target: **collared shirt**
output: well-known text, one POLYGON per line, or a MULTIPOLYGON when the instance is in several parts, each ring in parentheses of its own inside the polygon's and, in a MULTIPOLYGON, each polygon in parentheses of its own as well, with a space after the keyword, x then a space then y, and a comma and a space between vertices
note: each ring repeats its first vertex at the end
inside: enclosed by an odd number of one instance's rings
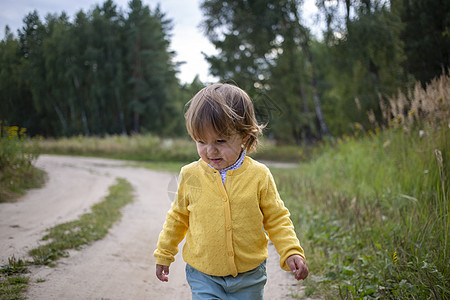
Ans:
MULTIPOLYGON (((222 182, 225 186, 225 182, 227 171, 232 170, 234 170, 240 167, 242 164, 246 155, 246 151, 247 150, 243 149, 237 161, 230 166, 226 168, 220 170, 216 170, 220 173, 222 180, 222 182)), ((212 168, 212 169, 216 169, 214 167, 208 164, 208 166, 212 168)))

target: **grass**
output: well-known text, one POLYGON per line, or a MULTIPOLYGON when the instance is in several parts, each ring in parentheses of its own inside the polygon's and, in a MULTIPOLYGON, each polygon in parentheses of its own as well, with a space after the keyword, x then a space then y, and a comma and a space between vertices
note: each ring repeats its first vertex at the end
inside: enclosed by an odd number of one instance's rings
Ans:
MULTIPOLYGON (((450 299, 450 249, 449 245, 450 211, 449 195, 450 139, 449 77, 444 75, 423 89, 418 85, 406 95, 388 99, 390 104, 380 103, 383 119, 378 121, 369 113, 374 129, 366 130, 355 123, 355 136, 342 138, 324 144, 319 151, 306 150, 296 147, 279 147, 266 141, 262 148, 254 157, 261 160, 277 160, 284 156, 289 161, 303 161, 297 169, 273 169, 280 193, 289 208, 301 242, 305 249, 311 274, 306 281, 305 296, 319 296, 326 299, 450 299)), ((144 161, 137 166, 160 169, 168 169, 178 172, 182 164, 197 159, 194 143, 188 140, 163 139, 148 135, 131 137, 117 136, 102 138, 77 138, 40 141, 40 150, 45 153, 87 155, 144 161)), ((66 250, 80 247, 79 240, 88 243, 106 233, 102 226, 94 233, 90 229, 98 226, 94 223, 85 227, 75 221, 54 227, 45 238, 50 242, 41 248, 33 249, 34 263, 51 265, 59 257, 67 255, 66 250)), ((5 270, 18 270, 8 275, 2 271, 1 296, 6 298, 9 291, 23 289, 19 263, 13 262, 5 270), (6 278, 18 276, 10 283, 6 278)), ((102 214, 89 214, 82 223, 102 214)))
POLYGON ((27 263, 21 259, 16 259, 14 256, 8 259, 8 265, 5 265, 0 268, 0 299, 8 300, 17 299, 25 299, 22 295, 23 291, 27 288, 27 285, 30 279, 24 275, 28 272, 27 263))
POLYGON ((129 164, 129 166, 134 167, 140 167, 153 170, 169 172, 174 173, 179 173, 181 169, 185 164, 186 163, 180 162, 133 162, 129 164))
MULTIPOLYGON (((449 186, 449 179, 441 176, 433 148, 439 142, 435 137, 403 148, 394 144, 395 134, 400 142, 402 133, 390 134, 348 142, 326 152, 312 162, 301 164, 299 170, 274 171, 280 191, 292 213, 301 240, 305 245, 313 276, 308 280, 311 292, 316 291, 331 298, 358 299, 368 296, 375 298, 392 298, 443 299, 450 296, 450 279, 448 233, 448 191, 443 191, 442 186, 449 186), (391 140, 390 146, 383 147, 387 140, 391 140)), ((440 140, 442 148, 448 149, 450 136, 446 128, 445 140, 440 140)), ((444 168, 448 169, 448 156, 444 168)))
MULTIPOLYGON (((345 137, 323 147, 320 154, 311 161, 302 163, 297 170, 273 170, 280 192, 291 212, 301 241, 306 251, 311 273, 306 282, 306 295, 319 295, 326 299, 450 299, 450 258, 449 235, 450 217, 449 188, 450 147, 449 102, 442 101, 442 96, 425 97, 422 90, 417 96, 411 93, 412 97, 421 97, 421 106, 431 101, 438 113, 423 108, 419 110, 420 118, 409 123, 399 121, 410 115, 410 108, 387 113, 385 131, 359 132, 353 137, 345 137)), ((438 86, 450 87, 448 83, 436 82, 438 86)), ((415 98, 408 103, 420 102, 415 98)))
POLYGON ((118 179, 116 183, 109 188, 109 193, 104 200, 92 206, 91 212, 84 214, 74 221, 64 223, 48 229, 48 233, 43 237, 43 241, 49 242, 29 251, 32 261, 25 261, 21 259, 10 258, 7 265, 2 266, 0 270, 0 299, 23 299, 22 293, 26 289, 29 278, 23 275, 28 272, 27 266, 31 264, 36 265, 43 265, 54 266, 56 261, 60 258, 69 256, 67 250, 72 249, 80 249, 84 246, 94 241, 99 240, 105 237, 112 225, 121 218, 121 214, 120 209, 133 200, 132 187, 130 183, 123 179, 118 179))
POLYGON ((197 159, 197 154, 195 144, 187 139, 164 139, 148 134, 143 135, 135 135, 129 136, 121 135, 107 136, 102 138, 96 137, 89 137, 79 136, 70 138, 48 139, 40 141, 38 145, 41 153, 54 154, 91 156, 137 161, 156 162, 185 162, 197 159))
POLYGON ((45 181, 45 172, 34 167, 33 162, 38 158, 38 149, 35 141, 30 141, 26 142, 26 129, 15 126, 7 126, 0 121, 0 202, 10 202, 15 200, 24 193, 25 190, 42 186, 45 181))
POLYGON ((132 201, 132 186, 124 179, 118 179, 116 184, 110 187, 108 196, 101 202, 92 206, 90 213, 83 214, 79 219, 58 225, 48 230, 48 234, 44 236, 42 240, 50 242, 29 251, 29 253, 33 259, 35 265, 52 265, 54 261, 61 257, 68 256, 67 250, 72 249, 79 249, 83 246, 97 240, 99 240, 105 237, 112 225, 120 219, 121 215, 120 209, 125 205, 132 201))
MULTIPOLYGON (((41 153, 64 155, 68 155, 89 156, 127 160, 152 163, 151 167, 160 168, 161 164, 172 163, 181 163, 185 164, 199 159, 195 144, 191 139, 185 138, 162 138, 149 134, 127 136, 117 135, 101 137, 88 137, 80 136, 68 138, 50 139, 42 139, 38 141, 38 146, 41 153)), ((252 153, 251 156, 260 160, 267 160, 293 162, 297 162, 309 158, 313 148, 309 148, 290 145, 278 145, 266 139, 262 139, 261 146, 256 153, 252 153)))

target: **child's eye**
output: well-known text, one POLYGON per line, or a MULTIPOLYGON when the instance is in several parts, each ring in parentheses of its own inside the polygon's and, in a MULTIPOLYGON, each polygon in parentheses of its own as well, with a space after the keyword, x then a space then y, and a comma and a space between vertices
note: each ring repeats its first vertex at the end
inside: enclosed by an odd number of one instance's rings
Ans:
POLYGON ((197 143, 201 144, 205 144, 204 143, 203 141, 197 141, 197 143))
POLYGON ((220 139, 221 140, 217 140, 217 143, 226 143, 226 140, 220 139))

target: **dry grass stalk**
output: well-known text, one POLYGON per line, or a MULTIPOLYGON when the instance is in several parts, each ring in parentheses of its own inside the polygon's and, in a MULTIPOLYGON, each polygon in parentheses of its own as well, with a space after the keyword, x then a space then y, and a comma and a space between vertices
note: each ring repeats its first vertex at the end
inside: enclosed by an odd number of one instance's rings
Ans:
MULTIPOLYGON (((450 78, 448 74, 443 73, 440 77, 434 79, 423 88, 419 82, 416 83, 413 89, 409 89, 406 94, 399 92, 397 96, 393 97, 387 97, 389 105, 386 104, 381 97, 379 103, 384 126, 382 127, 401 127, 408 132, 411 128, 416 127, 422 128, 426 124, 434 127, 442 125, 450 126, 450 78)), ((371 113, 369 111, 370 120, 372 124, 376 124, 371 113)))

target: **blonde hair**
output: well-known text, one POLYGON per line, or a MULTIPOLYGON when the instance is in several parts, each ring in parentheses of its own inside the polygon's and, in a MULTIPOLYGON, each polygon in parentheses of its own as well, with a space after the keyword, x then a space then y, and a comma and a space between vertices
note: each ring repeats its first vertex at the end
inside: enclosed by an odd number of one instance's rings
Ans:
POLYGON ((185 114, 186 124, 186 128, 190 135, 195 141, 202 140, 208 130, 212 129, 218 134, 224 137, 229 137, 236 133, 240 134, 242 137, 249 136, 249 137, 243 148, 249 153, 255 150, 258 143, 258 136, 262 134, 262 129, 266 126, 258 124, 255 116, 253 103, 247 93, 235 85, 217 83, 206 87, 199 91, 186 105, 188 108, 185 114))

